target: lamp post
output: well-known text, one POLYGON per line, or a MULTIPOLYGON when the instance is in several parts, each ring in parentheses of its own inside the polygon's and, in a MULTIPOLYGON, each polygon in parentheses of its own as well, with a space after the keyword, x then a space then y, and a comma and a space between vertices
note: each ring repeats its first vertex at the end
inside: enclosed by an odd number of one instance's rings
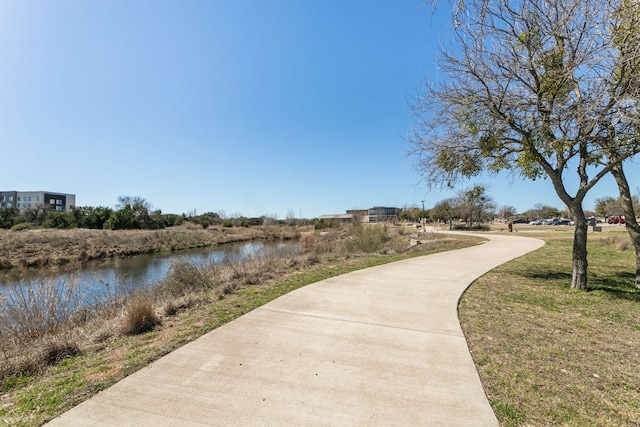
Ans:
POLYGON ((426 232, 425 227, 426 223, 425 225, 424 210, 424 200, 422 200, 422 206, 421 219, 422 231, 425 232, 426 232))

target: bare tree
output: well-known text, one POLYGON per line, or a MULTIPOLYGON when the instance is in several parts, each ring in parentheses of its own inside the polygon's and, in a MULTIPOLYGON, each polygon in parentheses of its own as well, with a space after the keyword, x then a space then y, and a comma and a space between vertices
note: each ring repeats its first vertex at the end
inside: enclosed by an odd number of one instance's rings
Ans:
POLYGON ((428 186, 452 185, 485 171, 494 172, 505 170, 527 179, 547 178, 575 221, 572 263, 573 267, 572 289, 587 289, 587 223, 582 205, 587 192, 603 177, 640 151, 636 130, 640 127, 640 98, 639 93, 640 60, 638 39, 624 17, 637 10, 634 0, 464 0, 456 3, 454 18, 455 24, 452 51, 443 49, 440 64, 446 78, 434 84, 428 82, 414 105, 418 121, 411 141, 418 168, 428 186), (568 174, 577 178, 577 188, 566 187, 568 174))
POLYGON ((43 224, 46 220, 50 211, 45 205, 39 204, 27 208, 20 211, 18 219, 19 222, 28 222, 34 225, 39 226, 43 224))
POLYGON ((501 219, 505 221, 509 220, 517 214, 515 207, 508 205, 503 205, 505 206, 501 206, 498 210, 498 214, 499 214, 501 219))

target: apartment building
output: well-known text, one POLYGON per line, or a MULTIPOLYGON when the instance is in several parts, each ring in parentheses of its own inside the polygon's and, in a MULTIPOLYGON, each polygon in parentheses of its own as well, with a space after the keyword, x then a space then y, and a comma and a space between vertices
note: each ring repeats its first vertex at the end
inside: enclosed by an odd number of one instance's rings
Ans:
POLYGON ((25 210, 39 206, 44 206, 45 208, 60 212, 64 212, 69 211, 71 207, 76 205, 75 195, 71 194, 43 191, 0 191, 0 209, 13 208, 17 208, 20 210, 25 210))

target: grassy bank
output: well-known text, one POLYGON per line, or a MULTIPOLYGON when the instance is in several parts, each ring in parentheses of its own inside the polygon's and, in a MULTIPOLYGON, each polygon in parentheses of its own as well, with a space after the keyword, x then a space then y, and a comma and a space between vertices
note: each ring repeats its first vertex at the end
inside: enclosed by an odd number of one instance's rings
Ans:
POLYGON ((640 316, 640 292, 632 286, 635 272, 634 253, 625 232, 590 235, 589 252, 589 292, 571 291, 571 230, 560 232, 556 230, 532 236, 546 239, 547 244, 539 250, 499 267, 478 280, 463 296, 459 309, 461 322, 488 397, 502 426, 625 426, 640 425, 640 316))
POLYGON ((283 239, 296 238, 300 235, 297 229, 283 226, 245 228, 241 227, 228 228, 217 226, 204 229, 196 224, 187 224, 159 230, 103 230, 73 229, 67 230, 45 229, 25 230, 17 232, 0 229, 0 269, 7 269, 23 267, 52 267, 81 264, 89 261, 115 257, 122 257, 141 254, 210 246, 218 244, 259 239, 283 239))
POLYGON ((4 353, 3 367, 13 362, 18 369, 4 373, 0 382, 0 424, 32 426, 43 423, 171 351, 271 300, 307 284, 351 271, 419 255, 471 245, 477 242, 478 238, 431 236, 420 245, 407 249, 409 236, 397 229, 386 231, 382 240, 378 229, 370 229, 371 234, 357 228, 305 234, 301 240, 302 254, 274 260, 257 259, 241 264, 213 265, 175 264, 165 281, 152 292, 116 301, 112 306, 96 307, 94 312, 71 317, 70 322, 32 339, 24 338, 5 341, 1 349, 4 353))

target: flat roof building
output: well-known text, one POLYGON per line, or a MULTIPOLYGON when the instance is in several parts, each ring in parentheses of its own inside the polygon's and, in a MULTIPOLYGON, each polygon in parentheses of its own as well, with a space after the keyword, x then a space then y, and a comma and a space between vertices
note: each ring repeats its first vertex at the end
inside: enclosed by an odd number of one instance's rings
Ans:
POLYGON ((45 208, 60 212, 66 212, 70 210, 72 206, 76 206, 76 196, 72 194, 43 191, 0 191, 0 209, 16 208, 22 211, 41 206, 45 208))
POLYGON ((322 215, 317 219, 328 221, 334 221, 342 223, 349 223, 353 221, 353 215, 349 214, 330 214, 326 215, 322 215))
POLYGON ((386 207, 378 206, 376 207, 371 207, 368 211, 369 222, 395 222, 399 220, 400 209, 393 207, 386 207))

